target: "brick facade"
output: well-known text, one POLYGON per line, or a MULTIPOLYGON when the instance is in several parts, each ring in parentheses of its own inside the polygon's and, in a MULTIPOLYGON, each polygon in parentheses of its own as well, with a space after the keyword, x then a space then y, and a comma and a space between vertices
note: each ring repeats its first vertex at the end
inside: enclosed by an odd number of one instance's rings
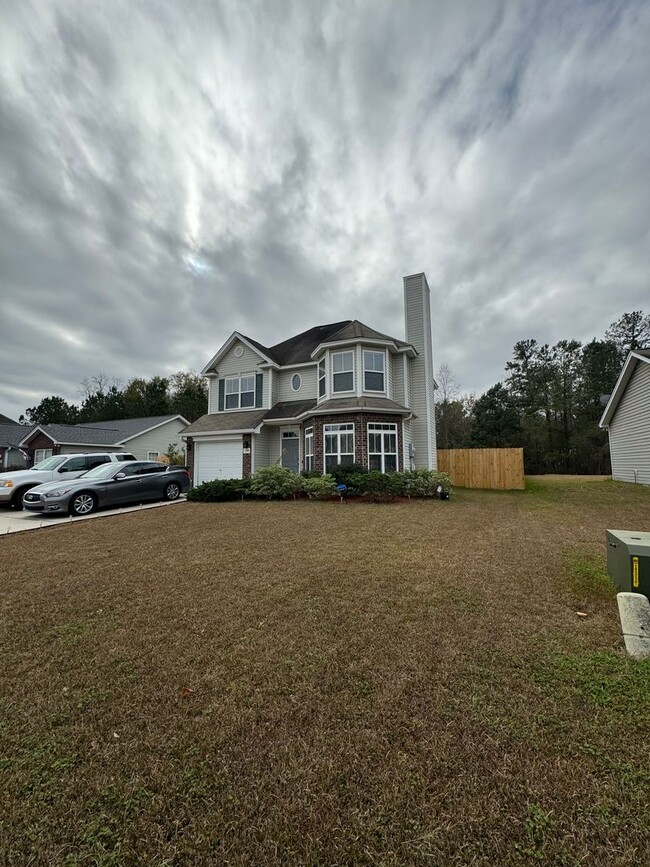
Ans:
POLYGON ((242 447, 243 451, 242 458, 242 476, 246 479, 251 477, 252 462, 251 435, 244 435, 242 447))
POLYGON ((354 423, 355 462, 367 468, 368 464, 368 423, 393 423, 397 425, 397 470, 403 470, 403 428, 401 416, 383 413, 355 412, 343 414, 335 414, 323 416, 318 415, 310 418, 303 422, 301 426, 302 451, 304 456, 304 435, 307 428, 312 427, 314 431, 314 470, 320 473, 324 471, 324 442, 323 431, 324 425, 354 423))
POLYGON ((40 431, 37 435, 30 439, 28 443, 23 450, 29 454, 29 459, 28 464, 31 466, 34 462, 36 449, 51 449, 54 456, 60 454, 60 446, 54 444, 50 438, 41 432, 40 431))

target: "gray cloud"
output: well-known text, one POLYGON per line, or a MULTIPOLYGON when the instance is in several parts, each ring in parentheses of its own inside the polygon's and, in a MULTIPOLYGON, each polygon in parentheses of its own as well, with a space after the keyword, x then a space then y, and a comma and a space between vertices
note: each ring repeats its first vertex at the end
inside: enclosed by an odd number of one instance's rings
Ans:
POLYGON ((313 324, 351 317, 401 336, 402 275, 425 269, 432 289, 436 363, 450 363, 465 390, 481 391, 500 378, 514 342, 529 335, 544 341, 597 336, 623 311, 648 306, 650 119, 649 6, 641 2, 459 4, 452 2, 263 3, 229 4, 62 0, 53 5, 5 0, 0 44, 0 412, 15 416, 50 392, 75 400, 80 379, 101 371, 120 379, 201 367, 234 328, 271 344, 313 324))

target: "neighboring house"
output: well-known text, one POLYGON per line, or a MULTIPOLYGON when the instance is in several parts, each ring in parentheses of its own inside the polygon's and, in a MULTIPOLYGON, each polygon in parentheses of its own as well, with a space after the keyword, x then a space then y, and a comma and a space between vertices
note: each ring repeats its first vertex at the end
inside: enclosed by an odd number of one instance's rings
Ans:
POLYGON ((36 463, 53 454, 62 454, 79 452, 88 453, 95 451, 129 451, 139 460, 156 460, 167 451, 170 443, 183 450, 184 444, 179 435, 189 422, 180 415, 163 416, 134 419, 124 419, 89 423, 78 425, 55 424, 34 426, 26 433, 20 443, 21 448, 28 452, 36 463))
POLYGON ((23 469, 29 466, 28 458, 27 454, 20 449, 19 444, 24 437, 32 428, 12 421, 5 416, 0 415, 0 471, 15 469, 23 469))
POLYGON ((600 428, 608 428, 612 468, 612 478, 620 481, 635 482, 650 485, 650 349, 630 351, 600 422, 600 428))
POLYGON ((429 286, 423 273, 404 278, 406 340, 385 335, 354 319, 316 327, 269 348, 235 331, 201 372, 209 381, 209 412, 183 431, 195 485, 216 478, 245 478, 260 467, 279 464, 296 471, 304 469, 325 473, 340 463, 357 463, 383 472, 419 467, 436 468, 434 389, 429 286))

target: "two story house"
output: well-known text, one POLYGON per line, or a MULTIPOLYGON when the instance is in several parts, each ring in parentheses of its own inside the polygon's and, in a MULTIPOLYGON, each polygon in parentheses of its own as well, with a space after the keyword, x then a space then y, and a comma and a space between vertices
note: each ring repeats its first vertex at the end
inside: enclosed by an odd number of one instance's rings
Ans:
POLYGON ((353 319, 315 327, 270 347, 235 331, 201 371, 209 380, 209 412, 183 430, 181 436, 186 441, 187 457, 195 484, 215 479, 247 477, 261 467, 279 464, 297 472, 303 469, 326 473, 338 464, 355 463, 383 472, 423 467, 436 468, 433 362, 429 287, 424 273, 404 277, 405 340, 383 334, 353 319))

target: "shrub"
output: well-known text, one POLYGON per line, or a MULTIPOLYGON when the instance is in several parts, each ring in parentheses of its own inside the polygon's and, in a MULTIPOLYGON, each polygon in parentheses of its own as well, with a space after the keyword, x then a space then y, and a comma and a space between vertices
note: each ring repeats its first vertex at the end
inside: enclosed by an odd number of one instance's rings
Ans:
POLYGON ((263 467, 257 470, 252 477, 250 483, 250 491, 253 496, 269 499, 284 499, 301 491, 305 480, 298 474, 293 472, 289 469, 278 465, 263 467))
POLYGON ((160 456, 159 460, 173 466, 185 466, 186 460, 184 451, 173 443, 169 443, 167 452, 160 456))
POLYGON ((247 479, 226 479, 209 481, 191 489, 186 496, 188 500, 196 502, 221 502, 238 500, 249 494, 250 486, 250 481, 247 479))
POLYGON ((391 483, 391 490, 395 495, 414 497, 430 497, 438 495, 439 486, 445 494, 451 491, 451 479, 444 473, 426 469, 418 469, 400 473, 396 473, 389 476, 391 483))
POLYGON ((359 464, 351 463, 353 464, 339 464, 330 472, 336 484, 344 484, 350 487, 352 486, 351 477, 367 473, 366 468, 359 464))
POLYGON ((322 474, 316 470, 302 470, 300 473, 301 477, 306 479, 317 478, 322 478, 322 474))
POLYGON ((329 496, 336 494, 336 487, 334 479, 331 474, 321 475, 317 475, 308 477, 303 480, 303 489, 311 499, 324 499, 329 496))

